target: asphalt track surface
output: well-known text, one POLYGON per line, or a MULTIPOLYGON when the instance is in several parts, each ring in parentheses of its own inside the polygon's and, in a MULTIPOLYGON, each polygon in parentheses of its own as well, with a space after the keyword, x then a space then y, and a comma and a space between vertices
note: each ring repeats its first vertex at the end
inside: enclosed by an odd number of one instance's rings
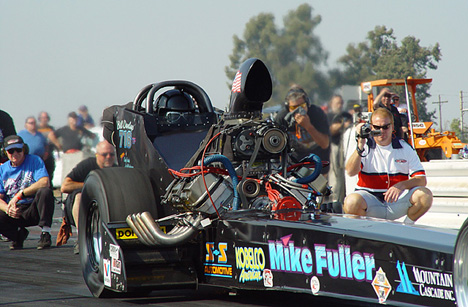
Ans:
POLYGON ((142 298, 124 298, 102 299, 94 298, 88 290, 82 278, 79 256, 73 254, 73 245, 77 238, 76 231, 65 246, 55 247, 55 240, 59 229, 61 218, 61 208, 57 203, 54 218, 54 223, 52 229, 52 237, 53 245, 50 249, 40 250, 36 248, 40 235, 40 227, 29 227, 30 234, 25 242, 22 250, 9 250, 10 242, 0 242, 0 306, 293 306, 350 306, 355 305, 348 301, 333 299, 325 299, 308 294, 297 294, 273 291, 242 291, 235 294, 219 288, 201 287, 197 290, 183 290, 153 291, 149 296, 142 298))

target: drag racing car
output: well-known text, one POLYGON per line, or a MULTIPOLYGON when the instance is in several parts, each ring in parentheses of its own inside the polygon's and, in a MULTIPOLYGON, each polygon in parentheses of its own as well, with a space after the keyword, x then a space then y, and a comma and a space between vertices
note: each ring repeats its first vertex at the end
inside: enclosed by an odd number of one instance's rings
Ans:
POLYGON ((131 104, 108 107, 104 112, 104 137, 115 146, 119 167, 100 169, 92 172, 85 181, 80 208, 79 227, 79 244, 83 277, 91 293, 98 298, 125 295, 143 295, 158 289, 192 289, 202 285, 222 287, 229 289, 266 290, 309 293, 314 296, 324 296, 377 304, 439 306, 467 305, 467 267, 462 261, 468 257, 468 225, 464 225, 461 231, 406 225, 397 222, 332 213, 322 201, 331 191, 320 170, 328 164, 312 154, 299 161, 293 161, 289 154, 292 150, 284 128, 267 119, 262 119, 262 104, 270 99, 272 88, 271 75, 260 59, 250 58, 242 64, 233 81, 229 106, 224 114, 217 113, 205 91, 193 82, 180 80, 166 81, 148 85, 139 92, 131 104))

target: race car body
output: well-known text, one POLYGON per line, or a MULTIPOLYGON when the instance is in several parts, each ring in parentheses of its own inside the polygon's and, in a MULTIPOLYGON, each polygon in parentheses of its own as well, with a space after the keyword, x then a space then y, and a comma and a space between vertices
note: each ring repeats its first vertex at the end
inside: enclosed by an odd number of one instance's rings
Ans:
POLYGON ((444 306, 456 305, 459 297, 454 290, 459 283, 462 290, 465 273, 459 259, 464 257, 465 235, 458 236, 457 231, 405 225, 397 222, 324 212, 323 196, 331 192, 320 172, 326 164, 313 155, 301 161, 291 161, 288 154, 291 150, 284 128, 261 118, 262 106, 271 96, 271 80, 268 70, 259 59, 248 59, 240 68, 233 83, 231 99, 228 111, 220 117, 214 110, 206 93, 199 86, 187 81, 169 81, 149 85, 140 92, 131 105, 106 108, 104 135, 116 148, 120 167, 94 171, 86 180, 80 208, 79 230, 80 254, 85 282, 94 296, 103 297, 122 294, 144 294, 156 289, 195 288, 200 284, 236 289, 271 290, 301 292, 366 302, 405 305, 444 306), (458 257, 454 256, 454 245, 459 245, 458 257), (170 90, 161 94, 160 90, 169 86, 170 90))

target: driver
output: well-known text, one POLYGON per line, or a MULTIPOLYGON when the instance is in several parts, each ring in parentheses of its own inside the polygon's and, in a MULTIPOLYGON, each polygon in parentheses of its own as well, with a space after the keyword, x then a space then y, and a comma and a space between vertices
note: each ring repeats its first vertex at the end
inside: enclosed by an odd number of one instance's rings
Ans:
MULTIPOLYGON (((288 92, 285 99, 285 104, 275 117, 275 121, 281 126, 287 128, 288 135, 291 146, 294 150, 291 154, 293 160, 298 161, 312 153, 318 155, 322 161, 329 161, 329 126, 326 114, 320 107, 310 103, 308 96, 304 90, 299 85, 293 85, 288 92)), ((328 167, 321 170, 323 174, 328 172, 328 167)))
POLYGON ((196 113, 196 106, 194 101, 190 95, 183 91, 178 89, 173 89, 165 92, 159 96, 156 102, 155 106, 156 108, 155 113, 159 116, 165 116, 166 120, 170 123, 177 123, 184 113, 196 113))

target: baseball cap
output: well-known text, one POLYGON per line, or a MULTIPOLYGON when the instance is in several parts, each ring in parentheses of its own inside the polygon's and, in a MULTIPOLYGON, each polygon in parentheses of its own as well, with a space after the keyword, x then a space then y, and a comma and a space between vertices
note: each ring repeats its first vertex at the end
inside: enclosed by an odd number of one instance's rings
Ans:
POLYGON ((15 135, 11 135, 11 136, 6 137, 4 141, 4 149, 7 151, 11 149, 17 148, 19 149, 23 148, 24 144, 24 143, 23 139, 19 136, 15 135))

